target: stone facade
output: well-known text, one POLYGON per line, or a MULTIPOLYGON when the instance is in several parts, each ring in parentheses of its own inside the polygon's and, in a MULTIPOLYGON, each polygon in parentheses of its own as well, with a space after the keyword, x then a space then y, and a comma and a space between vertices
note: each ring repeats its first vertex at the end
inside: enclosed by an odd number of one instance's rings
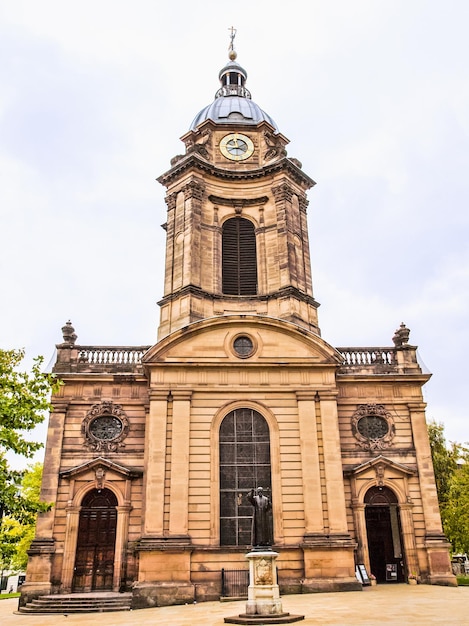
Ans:
POLYGON ((249 546, 244 499, 256 476, 263 476, 272 504, 273 535, 281 591, 357 590, 356 564, 363 564, 383 582, 405 581, 410 574, 429 584, 455 584, 440 518, 426 427, 422 387, 430 376, 422 372, 404 324, 397 330, 391 347, 334 348, 321 337, 312 285, 308 240, 306 191, 315 184, 286 152, 287 140, 266 117, 258 122, 245 113, 245 71, 232 59, 220 74, 234 117, 204 116, 182 139, 187 149, 158 180, 167 188, 166 257, 164 291, 157 345, 135 347, 80 346, 70 322, 64 327, 54 371, 66 383, 54 397, 47 442, 42 497, 56 506, 39 517, 21 602, 43 594, 103 589, 133 591, 133 608, 220 598, 222 569, 248 568, 245 556, 249 546), (250 417, 250 435, 234 426, 234 440, 223 429, 228 417, 239 425, 250 417), (254 431, 258 427, 269 433, 262 445, 254 431))

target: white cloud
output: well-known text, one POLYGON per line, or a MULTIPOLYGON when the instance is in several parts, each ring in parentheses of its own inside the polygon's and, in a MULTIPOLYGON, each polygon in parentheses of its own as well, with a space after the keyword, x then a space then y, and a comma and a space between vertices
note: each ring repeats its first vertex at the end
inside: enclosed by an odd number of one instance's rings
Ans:
POLYGON ((86 0, 76 5, 61 1, 17 0, 0 6, 0 217, 2 221, 1 272, 7 303, 0 312, 0 346, 26 346, 29 353, 51 356, 64 322, 71 317, 82 343, 150 343, 156 339, 158 311, 155 302, 161 297, 165 214, 164 191, 154 180, 184 148, 179 140, 197 111, 210 102, 218 86, 218 72, 227 60, 228 26, 237 26, 238 61, 247 69, 253 97, 277 122, 290 141, 289 154, 302 160, 305 171, 319 183, 310 193, 309 219, 315 293, 321 303, 320 322, 325 340, 341 345, 390 344, 394 329, 404 320, 434 376, 428 385, 429 411, 444 419, 456 439, 469 439, 469 426, 463 421, 468 312, 469 158, 469 80, 467 76, 469 3, 458 0, 443 4, 434 0, 403 2, 295 0, 279 7, 262 0, 155 3, 150 1, 86 0))

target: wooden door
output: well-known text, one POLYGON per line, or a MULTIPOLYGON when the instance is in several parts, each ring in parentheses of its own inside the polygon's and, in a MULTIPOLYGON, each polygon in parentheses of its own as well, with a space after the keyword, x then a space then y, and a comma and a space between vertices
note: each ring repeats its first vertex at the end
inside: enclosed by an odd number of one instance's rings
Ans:
POLYGON ((80 513, 77 545, 73 584, 73 591, 82 592, 112 590, 113 585, 115 546, 117 519, 117 500, 114 494, 108 489, 94 490, 85 496, 80 513))

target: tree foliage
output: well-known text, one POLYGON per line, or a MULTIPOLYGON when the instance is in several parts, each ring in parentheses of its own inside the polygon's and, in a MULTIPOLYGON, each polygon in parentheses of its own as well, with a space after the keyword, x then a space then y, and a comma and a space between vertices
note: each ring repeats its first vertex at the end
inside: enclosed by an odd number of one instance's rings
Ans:
POLYGON ((23 472, 9 468, 6 454, 12 452, 30 459, 43 444, 28 438, 28 434, 45 419, 46 412, 51 409, 50 400, 50 393, 58 388, 61 384, 53 375, 41 373, 42 357, 36 357, 30 372, 20 371, 19 367, 24 357, 24 350, 0 350, 0 524, 4 514, 22 523, 29 523, 37 511, 45 508, 39 502, 29 497, 27 492, 23 493, 22 488, 23 472))
POLYGON ((24 357, 24 350, 0 350, 0 452, 11 451, 29 458, 40 448, 42 444, 26 439, 24 435, 44 420, 45 414, 50 408, 49 398, 51 390, 57 386, 58 382, 53 375, 41 373, 41 367, 43 360, 42 356, 35 359, 30 373, 21 371, 17 369, 24 357))
POLYGON ((444 433, 444 427, 441 423, 429 422, 428 429, 438 496, 444 532, 450 542, 454 553, 469 553, 469 449, 461 443, 447 442, 444 433))
POLYGON ((33 509, 44 510, 50 506, 40 502, 40 493, 42 477, 42 463, 36 463, 24 471, 18 493, 19 497, 29 503, 28 515, 22 517, 22 522, 10 516, 4 516, 0 529, 0 566, 1 570, 21 571, 25 570, 28 558, 27 552, 34 537, 37 513, 33 513, 33 509))
POLYGON ((428 423, 428 431, 431 449, 439 502, 444 503, 447 501, 453 477, 458 465, 458 461, 462 452, 462 445, 453 442, 448 445, 444 435, 444 424, 433 422, 428 423))
POLYGON ((465 553, 469 554, 469 465, 465 461, 457 470, 454 474, 450 487, 448 499, 442 511, 442 519, 446 535, 451 542, 454 553, 465 553))

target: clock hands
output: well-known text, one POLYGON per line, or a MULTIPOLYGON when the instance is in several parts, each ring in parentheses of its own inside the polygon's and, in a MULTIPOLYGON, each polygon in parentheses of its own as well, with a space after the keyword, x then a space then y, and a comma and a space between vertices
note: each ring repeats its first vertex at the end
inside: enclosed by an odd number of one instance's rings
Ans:
POLYGON ((236 133, 228 134, 220 141, 220 149, 222 153, 226 158, 234 160, 243 160, 248 158, 254 153, 254 146, 252 140, 248 137, 244 135, 236 133))

